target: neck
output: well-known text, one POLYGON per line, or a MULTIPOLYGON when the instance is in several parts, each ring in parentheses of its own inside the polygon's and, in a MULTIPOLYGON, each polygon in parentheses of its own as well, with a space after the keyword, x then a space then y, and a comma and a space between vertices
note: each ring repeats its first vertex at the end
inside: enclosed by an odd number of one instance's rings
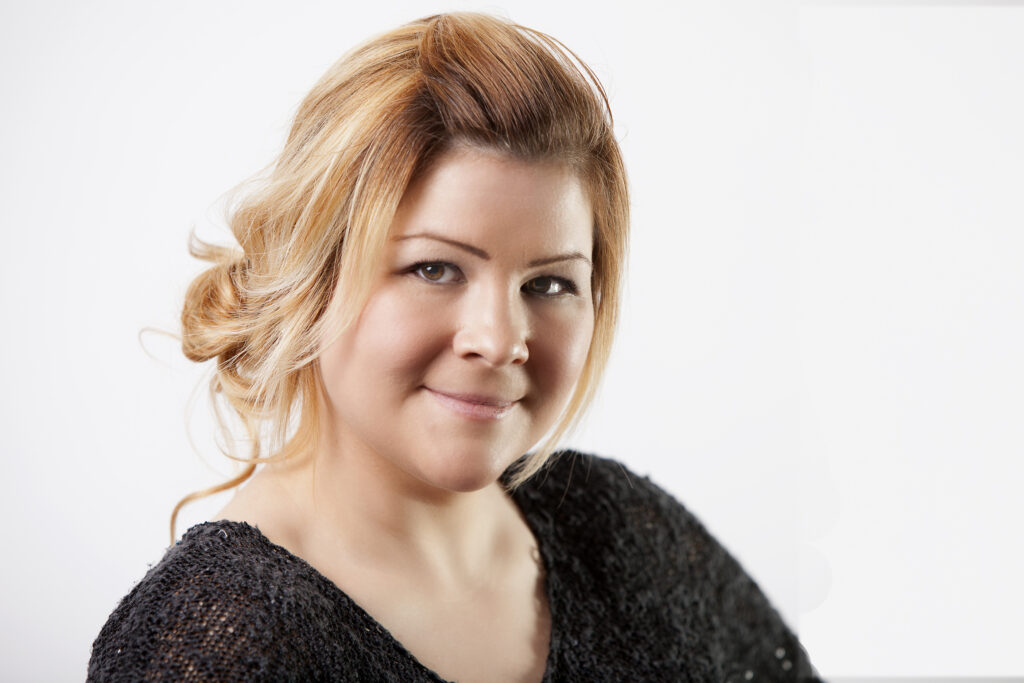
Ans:
POLYGON ((494 565, 503 561, 519 513, 497 481, 475 491, 458 492, 439 489, 421 481, 356 440, 328 433, 315 456, 295 465, 281 467, 303 509, 299 545, 330 549, 368 567, 415 567, 419 575, 437 587, 471 586, 489 576, 494 565))

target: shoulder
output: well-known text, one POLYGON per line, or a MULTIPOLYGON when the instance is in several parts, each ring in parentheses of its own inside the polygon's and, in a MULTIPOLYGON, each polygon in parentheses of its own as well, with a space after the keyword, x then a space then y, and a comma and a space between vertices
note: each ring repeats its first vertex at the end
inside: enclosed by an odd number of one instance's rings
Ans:
POLYGON ((564 495, 581 495, 596 496, 601 499, 605 498, 669 502, 675 506, 681 506, 669 494, 652 482, 648 476, 637 473, 617 459, 571 450, 565 450, 554 454, 551 459, 529 482, 542 488, 562 487, 564 495))
POLYGON ((740 680, 749 671, 757 672, 760 680, 805 680, 814 676, 801 645, 754 580, 694 514, 665 489, 613 459, 566 450, 527 484, 533 484, 534 504, 541 503, 556 526, 564 527, 553 533, 562 549, 595 568, 608 598, 618 595, 659 605, 679 630, 709 647, 709 657, 720 664, 723 677, 740 680))
POLYGON ((323 601, 322 592, 310 584, 317 578, 302 572, 295 559, 265 539, 256 529, 244 523, 220 522, 197 525, 188 531, 120 602, 94 641, 88 680, 197 680, 270 679, 281 662, 302 661, 301 644, 291 633, 296 615, 313 606, 309 602, 323 601))
POLYGON ((682 540, 680 536, 703 537, 707 532, 695 516, 678 500, 646 476, 636 473, 618 460, 574 451, 564 451, 555 455, 550 463, 525 485, 531 488, 530 495, 549 509, 551 514, 563 520, 591 524, 600 519, 608 532, 619 536, 640 535, 669 543, 682 540), (662 534, 668 534, 666 538, 658 538, 662 534))
POLYGON ((724 552, 697 517, 672 495, 645 476, 637 473, 616 459, 572 451, 557 453, 549 465, 524 485, 531 507, 541 507, 551 519, 561 543, 572 544, 568 551, 598 558, 614 554, 614 565, 636 565, 642 574, 659 572, 664 576, 675 576, 684 568, 691 585, 702 585, 724 552))

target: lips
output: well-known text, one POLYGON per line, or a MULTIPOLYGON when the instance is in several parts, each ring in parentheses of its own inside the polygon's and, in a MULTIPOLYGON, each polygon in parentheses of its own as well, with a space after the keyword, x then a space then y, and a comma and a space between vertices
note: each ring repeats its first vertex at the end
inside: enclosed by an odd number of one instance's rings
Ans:
POLYGON ((508 414, 518 402, 518 399, 510 400, 498 397, 475 394, 442 392, 429 387, 425 387, 430 394, 443 406, 460 416, 476 420, 497 420, 508 414))

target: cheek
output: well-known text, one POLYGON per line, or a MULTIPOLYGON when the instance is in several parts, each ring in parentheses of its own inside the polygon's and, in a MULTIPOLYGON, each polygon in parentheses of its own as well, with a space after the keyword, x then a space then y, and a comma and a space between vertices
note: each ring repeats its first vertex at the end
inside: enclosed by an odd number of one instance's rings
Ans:
POLYGON ((356 322, 331 345, 325 349, 321 357, 321 372, 330 392, 342 391, 346 387, 383 382, 398 385, 407 385, 421 376, 425 368, 447 343, 443 321, 428 307, 413 305, 407 297, 389 296, 383 292, 371 298, 356 322))
POLYGON ((593 333, 594 320, 593 313, 578 315, 565 320, 550 321, 543 334, 539 335, 533 344, 537 353, 531 352, 531 360, 535 361, 535 381, 545 394, 565 398, 580 376, 588 353, 593 333))

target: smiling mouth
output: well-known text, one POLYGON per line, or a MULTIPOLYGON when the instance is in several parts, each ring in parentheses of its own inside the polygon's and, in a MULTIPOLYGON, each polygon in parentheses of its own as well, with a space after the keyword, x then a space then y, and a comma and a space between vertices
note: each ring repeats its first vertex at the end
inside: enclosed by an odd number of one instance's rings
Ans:
POLYGON ((430 394, 442 405, 458 415, 469 419, 486 421, 499 419, 505 416, 514 408, 518 401, 508 401, 491 397, 466 394, 449 394, 425 387, 430 394))

